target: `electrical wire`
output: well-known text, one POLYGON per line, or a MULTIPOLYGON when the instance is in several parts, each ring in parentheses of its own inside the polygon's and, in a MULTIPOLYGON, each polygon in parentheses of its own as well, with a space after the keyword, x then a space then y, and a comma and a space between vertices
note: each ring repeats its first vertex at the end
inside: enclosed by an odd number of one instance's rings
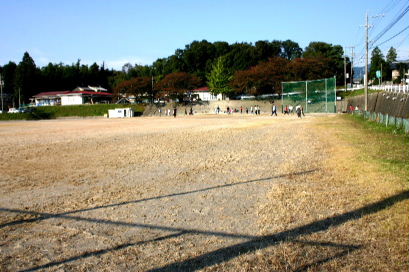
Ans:
POLYGON ((398 22, 400 21, 407 12, 409 12, 409 5, 388 25, 375 37, 371 43, 373 44, 375 43, 384 35, 398 22))
POLYGON ((406 27, 402 30, 393 36, 386 40, 376 45, 376 47, 378 47, 388 42, 396 37, 408 29, 409 29, 409 26, 406 27))

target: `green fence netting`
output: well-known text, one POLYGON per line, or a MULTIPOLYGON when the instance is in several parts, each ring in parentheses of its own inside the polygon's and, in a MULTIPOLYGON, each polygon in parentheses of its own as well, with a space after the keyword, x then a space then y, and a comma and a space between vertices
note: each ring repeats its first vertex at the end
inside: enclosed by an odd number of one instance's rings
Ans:
POLYGON ((303 107, 305 112, 321 112, 336 113, 336 79, 334 76, 333 78, 329 78, 314 80, 290 82, 282 82, 282 103, 283 107, 290 106, 295 107, 299 105, 303 107))

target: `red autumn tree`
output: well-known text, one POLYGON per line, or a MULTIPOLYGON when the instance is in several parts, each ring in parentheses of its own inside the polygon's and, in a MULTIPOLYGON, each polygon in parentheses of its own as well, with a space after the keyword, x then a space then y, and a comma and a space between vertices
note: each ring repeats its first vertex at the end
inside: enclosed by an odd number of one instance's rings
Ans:
POLYGON ((117 85, 114 89, 114 96, 115 96, 119 97, 120 95, 129 94, 136 95, 134 96, 141 95, 151 95, 152 91, 152 85, 151 78, 147 77, 136 77, 129 80, 123 81, 117 85))
POLYGON ((309 80, 318 79, 335 76, 335 71, 333 68, 332 62, 330 59, 321 57, 314 57, 312 58, 298 58, 293 60, 289 65, 290 76, 291 80, 309 80))
POLYGON ((180 96, 187 92, 188 92, 198 87, 202 84, 201 80, 196 76, 185 72, 176 72, 167 75, 161 80, 157 83, 157 89, 170 96, 180 96))
POLYGON ((237 92, 242 93, 248 93, 257 95, 269 93, 279 93, 281 89, 281 82, 288 79, 288 60, 280 57, 275 57, 266 62, 261 63, 247 70, 243 71, 238 71, 235 73, 231 84, 237 92))

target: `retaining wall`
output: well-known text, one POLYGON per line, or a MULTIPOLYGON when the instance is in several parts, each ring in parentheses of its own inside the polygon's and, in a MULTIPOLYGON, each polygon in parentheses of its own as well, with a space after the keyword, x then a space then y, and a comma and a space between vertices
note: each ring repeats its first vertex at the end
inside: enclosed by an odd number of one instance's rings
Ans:
MULTIPOLYGON (((385 115, 401 118, 409 119, 409 94, 397 93, 383 92, 368 95, 368 111, 375 113, 381 113, 385 115)), ((349 111, 349 106, 352 105, 355 109, 356 105, 360 110, 364 110, 364 95, 360 96, 352 97, 346 99, 346 107, 345 111, 349 111)))

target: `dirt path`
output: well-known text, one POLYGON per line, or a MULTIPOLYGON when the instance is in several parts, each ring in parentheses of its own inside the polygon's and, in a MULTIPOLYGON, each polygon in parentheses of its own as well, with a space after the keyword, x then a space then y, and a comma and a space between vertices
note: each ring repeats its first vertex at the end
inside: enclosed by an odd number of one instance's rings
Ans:
MULTIPOLYGON (((259 210, 271 195, 271 188, 292 183, 293 179, 305 179, 318 170, 315 163, 327 155, 311 124, 319 117, 309 117, 302 120, 292 117, 195 116, 187 118, 140 118, 128 120, 59 120, 32 122, 0 122, 0 151, 2 155, 0 183, 0 271, 28 270, 67 271, 127 271, 212 269, 213 266, 240 256, 255 246, 249 245, 266 233, 259 210)), ((291 225, 291 221, 280 227, 291 225)))

